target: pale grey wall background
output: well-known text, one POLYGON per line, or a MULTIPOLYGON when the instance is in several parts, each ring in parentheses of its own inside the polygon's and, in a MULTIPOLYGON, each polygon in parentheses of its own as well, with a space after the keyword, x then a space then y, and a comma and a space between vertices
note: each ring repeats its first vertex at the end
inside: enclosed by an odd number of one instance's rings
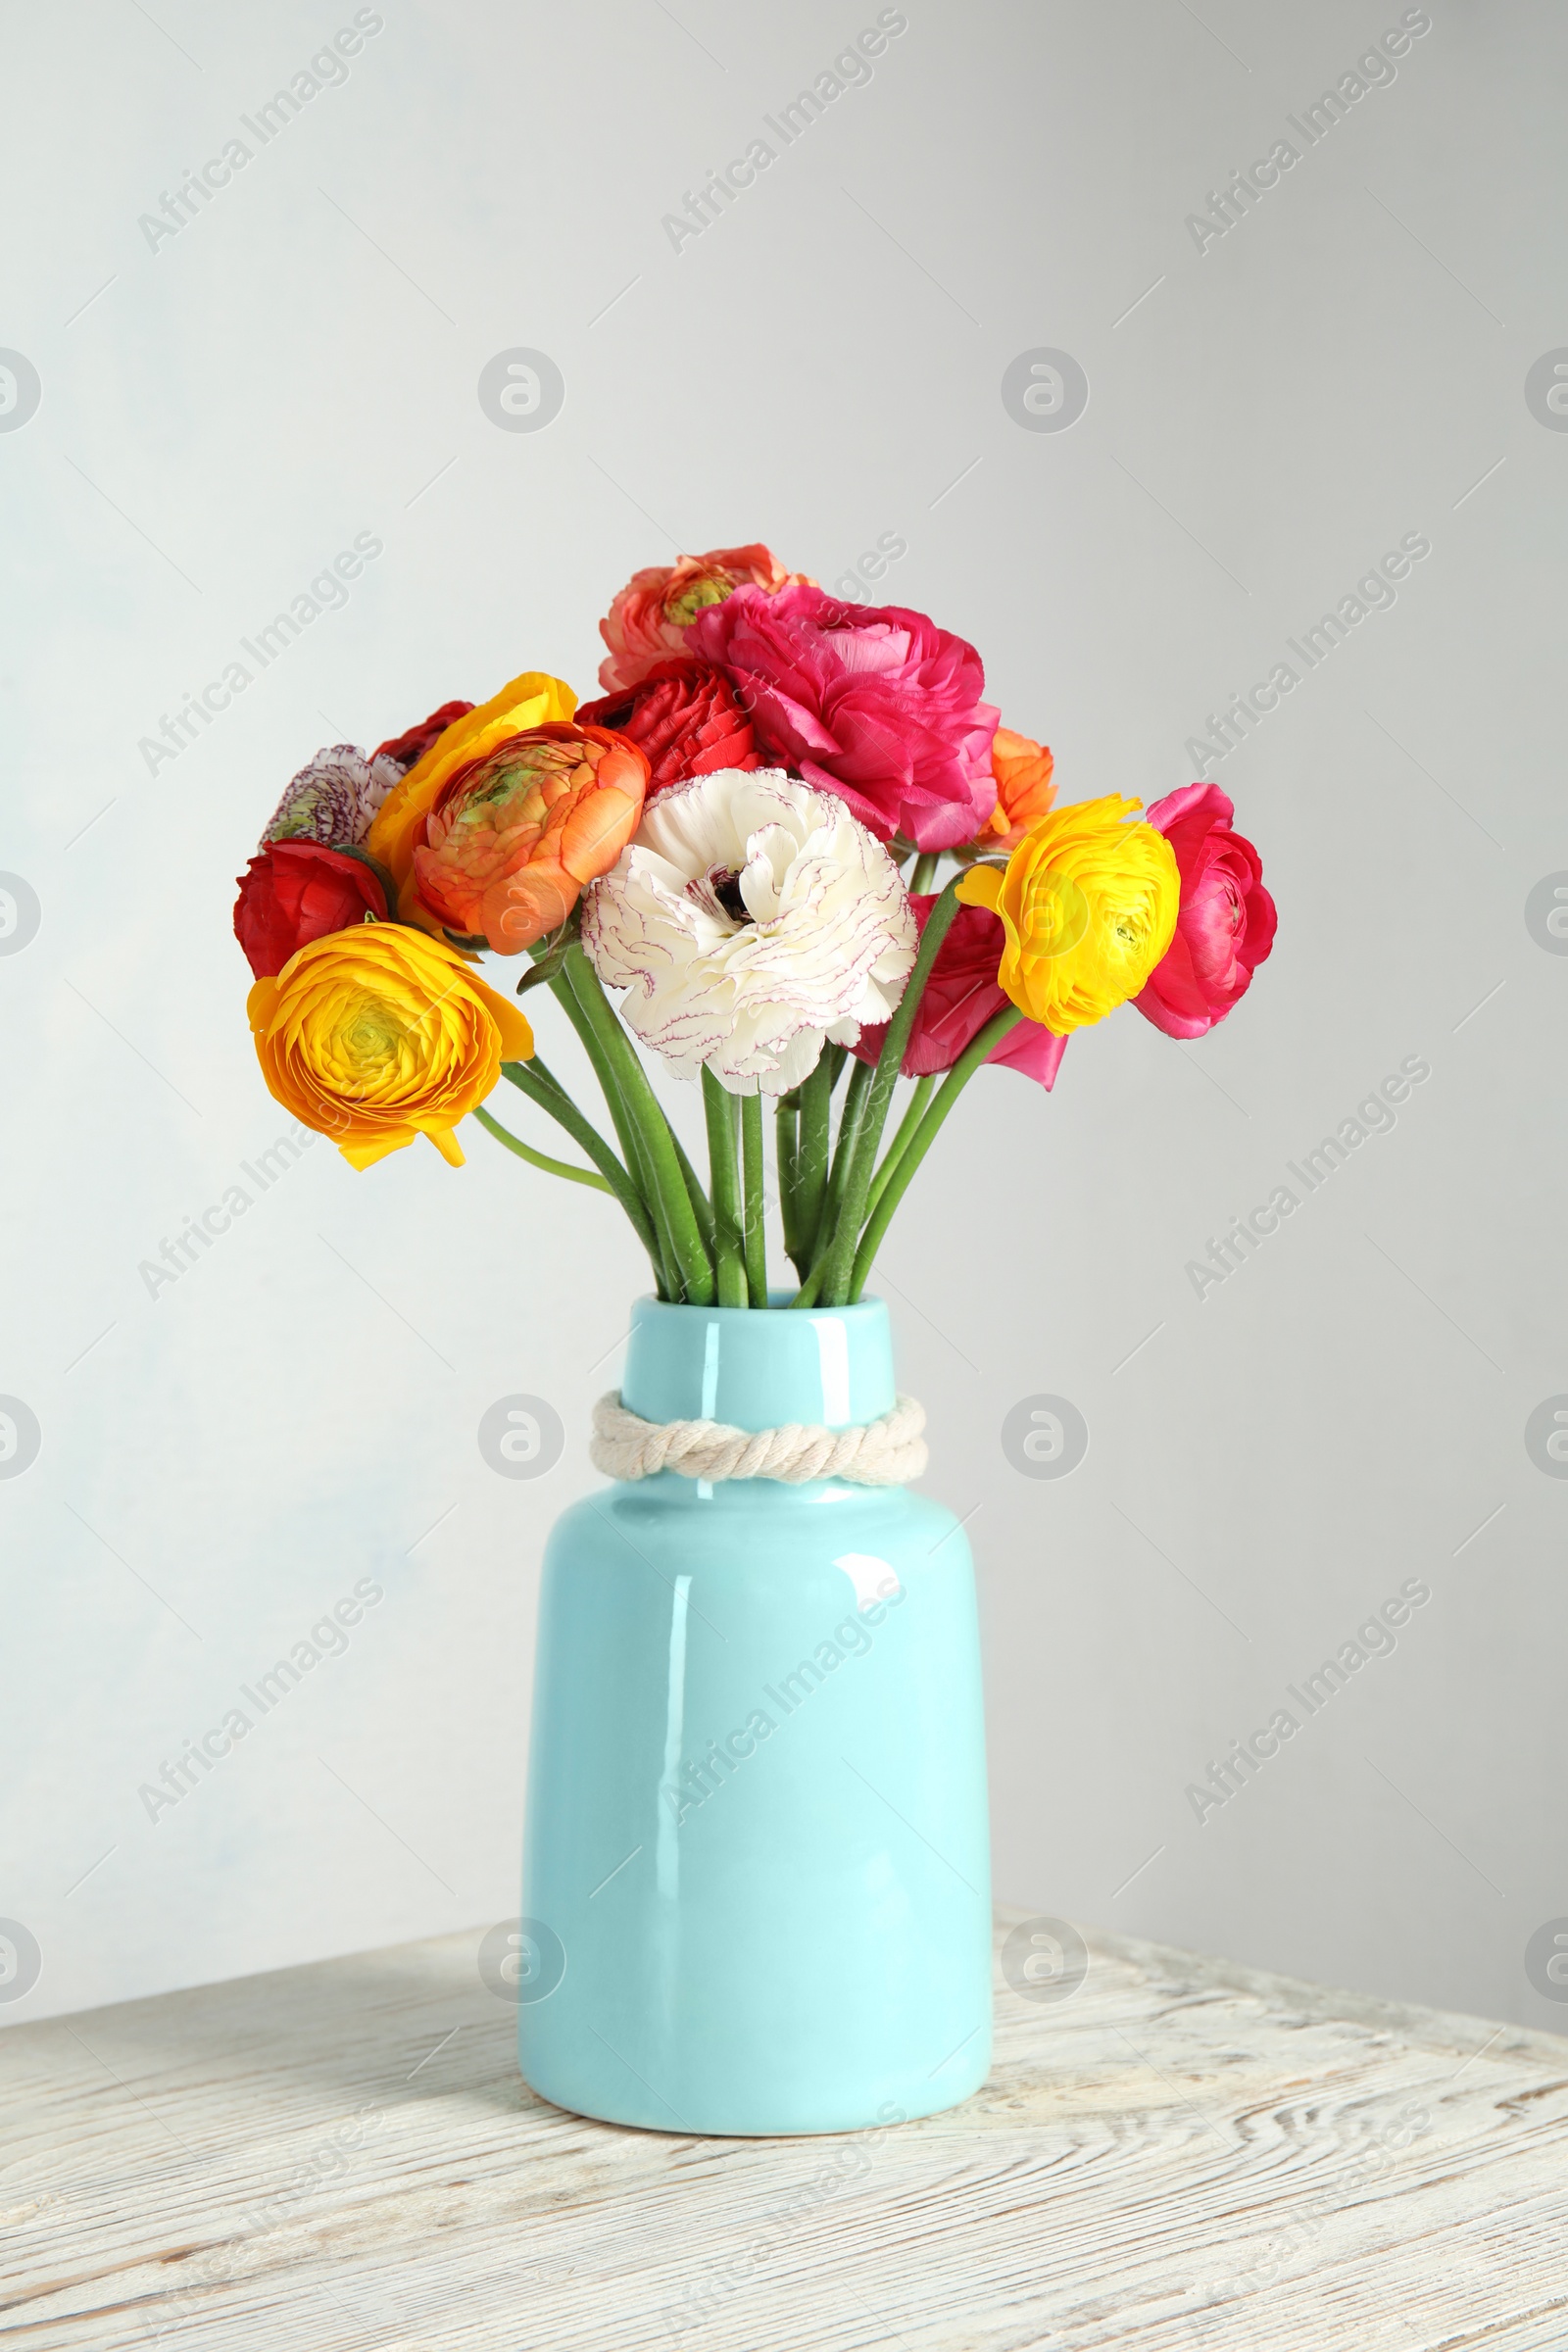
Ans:
POLYGON ((876 18, 871 5, 611 0, 573 7, 385 3, 360 54, 177 234, 151 247, 137 222, 355 17, 350 6, 90 0, 68 11, 6 10, 4 346, 24 356, 0 420, 7 789, 0 865, 26 882, 0 964, 9 1092, 2 1390, 37 1416, 38 1458, 2 1480, 6 1818, 0 1910, 38 1939, 42 1976, 0 2016, 21 2018, 506 1916, 514 1909, 538 1554, 550 1519, 587 1481, 587 1407, 612 1380, 641 1259, 608 1203, 521 1171, 476 1133, 461 1175, 420 1149, 358 1176, 319 1146, 156 1298, 137 1269, 282 1129, 249 1049, 231 885, 282 782, 321 742, 378 736, 532 664, 593 687, 596 615, 634 565, 755 534, 829 583, 887 532, 908 543, 879 588, 974 639, 1008 722, 1053 742, 1065 796, 1160 794, 1195 772, 1186 742, 1408 533, 1431 554, 1213 772, 1263 850, 1283 912, 1279 951, 1228 1027, 1179 1048, 1128 1012, 1073 1043, 1053 1099, 1001 1072, 977 1083, 885 1251, 906 1381, 931 1411, 934 1490, 971 1518, 986 1612, 1000 1895, 1345 1984, 1557 2027, 1565 2013, 1526 1976, 1529 1936, 1568 1908, 1562 1803, 1565 1486, 1526 1453, 1526 1417, 1568 1386, 1562 1239, 1564 959, 1525 902, 1568 861, 1560 747, 1568 435, 1526 372, 1568 342, 1561 162, 1568 26, 1556 8, 1432 1, 1429 29, 1237 225, 1200 251, 1186 218, 1345 74, 1405 12, 1350 0, 906 5, 907 28, 715 223, 675 250, 661 221, 876 18), (177 1806, 149 1822, 136 1790, 367 1575, 385 1591, 349 1641, 177 1806), (1245 1267, 1199 1300, 1184 1265, 1409 1055, 1432 1075, 1245 1267), (1184 1791, 1412 1577, 1432 1597, 1241 1794, 1199 1821, 1184 1791), (362 531, 385 546, 351 592, 156 776, 137 746, 362 531), (485 1407, 517 1390, 551 1399, 568 1431, 564 1458, 533 1484, 494 1476, 475 1444, 485 1407), (1088 1457, 1059 1481, 1020 1476, 1000 1444, 1004 1415, 1039 1393, 1071 1398, 1090 1427, 1088 1457), (503 432, 479 406, 480 370, 519 345, 555 360, 566 398, 547 430, 503 432), (1091 393, 1070 430, 1023 430, 1002 402, 1003 371, 1040 346, 1072 354, 1091 393))

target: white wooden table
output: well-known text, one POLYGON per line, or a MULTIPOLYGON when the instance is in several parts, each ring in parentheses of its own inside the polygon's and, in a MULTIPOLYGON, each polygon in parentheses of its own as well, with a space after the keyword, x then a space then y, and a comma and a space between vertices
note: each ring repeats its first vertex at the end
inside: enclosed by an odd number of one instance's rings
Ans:
POLYGON ((999 1984, 997 2064, 984 2093, 959 2110, 869 2138, 746 2141, 654 2135, 582 2122, 535 2099, 514 2068, 514 2011, 479 1981, 476 1933, 8 2030, 0 2042, 0 2347, 211 2346, 229 2352, 399 2352, 402 2347, 808 2351, 902 2345, 919 2352, 1131 2346, 1143 2352, 1267 2346, 1271 2352, 1563 2352, 1568 2343, 1568 2040, 1330 1991, 1149 1944, 1091 1935, 1089 1976, 1065 2001, 1040 2005, 999 1984))

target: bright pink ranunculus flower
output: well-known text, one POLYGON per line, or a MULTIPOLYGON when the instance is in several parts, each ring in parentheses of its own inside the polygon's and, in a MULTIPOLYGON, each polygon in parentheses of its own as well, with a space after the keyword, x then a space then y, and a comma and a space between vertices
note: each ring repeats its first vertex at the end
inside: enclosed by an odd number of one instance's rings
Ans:
POLYGON ((884 842, 900 831, 922 850, 948 849, 969 841, 993 811, 998 792, 989 758, 1000 712, 983 701, 985 671, 975 649, 911 609, 864 607, 839 600, 812 586, 792 586, 770 595, 745 587, 697 614, 686 631, 689 650, 723 668, 754 722, 760 747, 818 788, 841 797, 857 817, 884 842))
MULTIPOLYGON (((984 906, 960 905, 928 975, 903 1063, 903 1075, 913 1078, 948 1071, 990 1019, 1009 1003, 997 978, 1006 939, 1001 917, 984 906)), ((987 1061, 1015 1068, 1049 1090, 1053 1085, 1067 1040, 1025 1018, 992 1049, 987 1061)), ((886 1024, 863 1028, 853 1052, 863 1061, 875 1063, 886 1035, 886 1024)), ((914 895, 910 902, 921 935, 937 897, 914 895)))
POLYGON ((1277 920, 1275 903, 1261 880, 1261 859, 1252 844, 1231 830, 1234 803, 1215 783, 1203 781, 1178 789, 1147 809, 1148 821, 1165 836, 1176 858, 1180 878, 1180 902, 1176 932, 1170 948, 1133 1003, 1164 1034, 1185 1039, 1200 1037, 1225 1017, 1248 989, 1256 966, 1272 952, 1277 920))

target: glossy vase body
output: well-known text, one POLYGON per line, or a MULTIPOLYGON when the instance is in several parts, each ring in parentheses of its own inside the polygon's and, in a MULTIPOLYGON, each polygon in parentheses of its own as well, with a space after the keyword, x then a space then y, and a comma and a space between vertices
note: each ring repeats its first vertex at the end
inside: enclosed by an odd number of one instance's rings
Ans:
MULTIPOLYGON (((833 1480, 699 1482, 665 1472, 592 1494, 564 1514, 548 1544, 541 1599, 525 1840, 519 2057, 527 2082, 559 2106, 628 2126, 724 2135, 841 2132, 943 2110, 972 2094, 989 2071, 991 2029, 989 1849, 979 1656, 972 1567, 963 1532, 950 1512, 922 1495, 833 1480)), ((844 1428, 879 1417, 896 1401, 889 1331, 881 1301, 823 1311, 685 1308, 645 1299, 634 1310, 621 1398, 647 1420, 710 1419, 754 1430, 795 1422, 844 1428)))

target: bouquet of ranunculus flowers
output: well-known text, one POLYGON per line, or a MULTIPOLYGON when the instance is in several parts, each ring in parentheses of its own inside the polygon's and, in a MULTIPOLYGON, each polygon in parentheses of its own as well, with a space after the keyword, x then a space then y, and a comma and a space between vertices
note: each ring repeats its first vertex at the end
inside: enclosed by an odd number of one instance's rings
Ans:
POLYGON ((321 751, 291 782, 240 882, 233 926, 256 975, 248 1005, 263 1073, 276 1099, 362 1168, 422 1134, 456 1166, 465 1116, 538 1169, 614 1194, 650 1255, 660 1298, 698 1304, 766 1306, 763 1096, 774 1102, 777 1196, 800 1306, 854 1301, 904 1193, 964 1087, 983 1061, 1009 1065, 1050 1089, 1070 1034, 1129 1002, 1168 1036, 1198 1037, 1229 1013, 1272 946, 1276 910, 1224 792, 1204 781, 1175 791, 1150 808, 1116 795, 1057 807, 1051 751, 998 723, 975 649, 915 611, 841 602, 754 544, 637 572, 603 618, 602 698, 583 707, 561 679, 526 671, 480 707, 454 701, 368 756, 347 745, 321 751), (484 952, 530 958, 515 994, 548 986, 579 1039, 605 1097, 613 1144, 541 1060, 525 1016, 479 974, 484 952), (703 1088, 709 1165, 706 1186, 651 1087, 633 1038, 703 1088), (514 1134, 484 1106, 501 1077, 568 1135, 589 1164, 562 1161, 514 1134), (901 1078, 911 1088, 890 1140, 887 1125, 901 1078))

